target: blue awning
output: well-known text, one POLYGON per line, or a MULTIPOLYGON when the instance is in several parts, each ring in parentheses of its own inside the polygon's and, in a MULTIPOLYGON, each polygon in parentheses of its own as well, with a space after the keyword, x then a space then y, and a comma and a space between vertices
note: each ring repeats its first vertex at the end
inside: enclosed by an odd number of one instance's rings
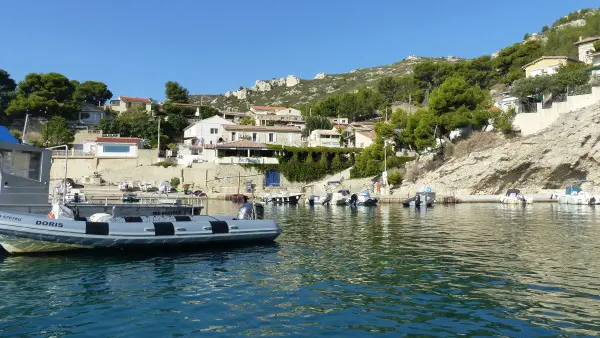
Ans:
POLYGON ((19 144, 19 142, 10 132, 6 127, 2 126, 0 126, 0 141, 9 143, 18 144, 19 144))

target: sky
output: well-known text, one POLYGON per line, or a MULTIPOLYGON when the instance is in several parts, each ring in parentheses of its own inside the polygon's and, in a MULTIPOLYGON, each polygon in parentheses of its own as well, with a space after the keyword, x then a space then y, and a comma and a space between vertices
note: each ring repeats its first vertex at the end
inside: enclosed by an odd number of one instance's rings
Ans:
POLYGON ((285 77, 290 74, 311 79, 320 71, 328 74, 349 72, 354 69, 391 64, 412 55, 425 56, 456 56, 470 58, 491 53, 523 39, 524 34, 538 31, 570 12, 585 8, 600 6, 599 0, 505 0, 500 2, 481 0, 427 0, 415 1, 393 0, 264 0, 245 1, 177 0, 116 0, 94 1, 68 0, 20 0, 3 2, 0 8, 0 68, 8 71, 17 82, 30 72, 56 72, 80 81, 92 80, 105 82, 114 95, 149 97, 160 101, 164 100, 164 83, 171 80, 179 82, 192 93, 216 94, 254 85, 255 80, 285 77))

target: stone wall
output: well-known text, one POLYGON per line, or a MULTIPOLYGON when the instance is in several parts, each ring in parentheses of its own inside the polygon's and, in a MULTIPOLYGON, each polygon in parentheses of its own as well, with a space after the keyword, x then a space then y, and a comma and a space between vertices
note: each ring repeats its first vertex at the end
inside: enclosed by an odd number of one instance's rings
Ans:
POLYGON ((554 102, 551 107, 546 109, 542 109, 542 104, 538 102, 537 113, 522 113, 517 115, 513 123, 514 126, 521 130, 521 135, 525 136, 536 133, 548 127, 558 119, 559 115, 584 108, 588 107, 600 101, 600 87, 592 87, 592 93, 590 94, 573 96, 568 96, 565 102, 554 102))

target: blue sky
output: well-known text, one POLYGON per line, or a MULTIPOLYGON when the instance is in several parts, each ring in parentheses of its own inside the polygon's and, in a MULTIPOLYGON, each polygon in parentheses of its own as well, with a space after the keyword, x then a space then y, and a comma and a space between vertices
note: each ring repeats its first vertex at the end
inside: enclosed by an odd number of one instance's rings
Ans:
POLYGON ((178 81, 193 93, 222 93, 243 86, 252 86, 256 79, 267 79, 294 74, 301 78, 312 78, 317 72, 340 73, 354 69, 394 63, 410 55, 474 57, 490 53, 521 40, 525 33, 537 31, 569 12, 599 5, 598 0, 507 0, 500 2, 480 0, 428 0, 414 1, 392 0, 357 1, 353 0, 241 1, 179 0, 168 1, 154 0, 91 1, 71 0, 47 1, 3 1, 0 18, 0 69, 5 69, 18 81, 31 72, 59 72, 72 79, 104 81, 115 95, 150 97, 159 100, 164 100, 164 82, 171 80, 178 81))

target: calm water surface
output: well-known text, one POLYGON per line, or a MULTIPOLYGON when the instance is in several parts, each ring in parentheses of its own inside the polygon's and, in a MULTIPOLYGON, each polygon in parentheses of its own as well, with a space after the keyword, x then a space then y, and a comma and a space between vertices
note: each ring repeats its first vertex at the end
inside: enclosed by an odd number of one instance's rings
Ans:
MULTIPOLYGON (((0 255, 0 336, 39 336, 166 337, 203 334, 215 336, 315 336, 358 337, 369 335, 397 337, 403 334, 505 336, 597 335, 600 331, 600 209, 539 204, 527 208, 495 205, 460 205, 421 212, 383 204, 377 209, 333 207, 266 207, 267 216, 279 220, 285 232, 274 245, 236 248, 206 252, 130 255, 78 253, 25 257, 0 255)), ((227 202, 210 202, 210 213, 235 213, 237 206, 227 202)))

